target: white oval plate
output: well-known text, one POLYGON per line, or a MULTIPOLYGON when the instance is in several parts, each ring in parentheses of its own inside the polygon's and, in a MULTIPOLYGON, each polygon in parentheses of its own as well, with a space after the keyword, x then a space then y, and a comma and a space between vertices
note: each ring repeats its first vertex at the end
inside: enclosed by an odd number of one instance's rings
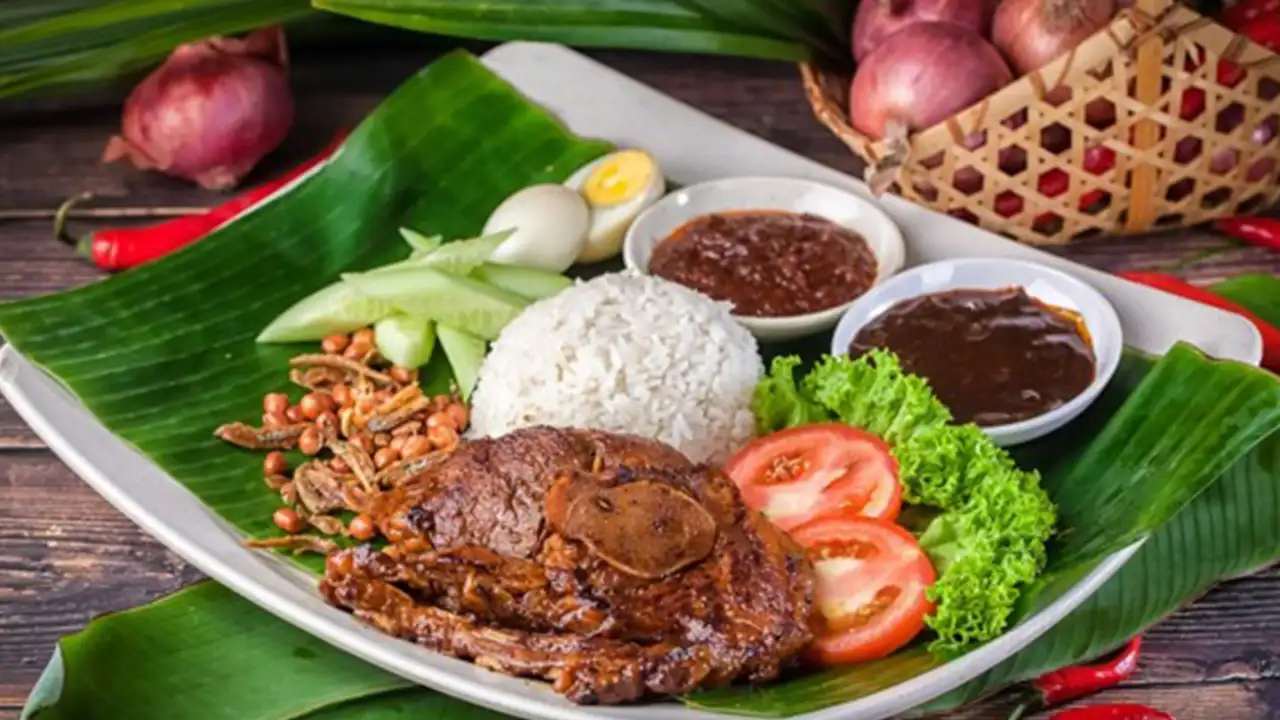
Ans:
MULTIPOLYGON (((520 717, 541 720, 593 720, 598 718, 700 720, 726 717, 665 703, 616 708, 572 706, 543 685, 502 676, 383 634, 322 601, 316 591, 317 580, 274 555, 246 550, 234 529, 206 509, 192 494, 107 430, 55 381, 7 347, 0 349, 0 392, 65 463, 120 511, 191 564, 265 610, 350 653, 398 675, 478 705, 520 717)), ((561 46, 514 42, 488 52, 483 61, 530 98, 557 115, 577 134, 645 148, 656 155, 672 181, 685 184, 741 175, 779 175, 809 178, 870 197, 862 183, 718 121, 561 46)), ((1119 312, 1129 344, 1159 354, 1181 339, 1193 343, 1214 356, 1258 364, 1262 341, 1253 326, 1237 316, 1136 285, 1005 240, 974 227, 891 197, 881 202, 907 239, 908 263, 965 256, 1026 257, 1070 271, 1104 292, 1119 312)), ((1091 595, 1136 549, 1135 545, 1112 556, 1053 604, 973 653, 889 690, 850 703, 799 716, 805 720, 876 720, 899 714, 967 682, 1027 645, 1091 595)))
MULTIPOLYGON (((696 217, 716 212, 762 210, 813 214, 861 234, 877 260, 877 274, 872 286, 895 274, 904 263, 905 252, 902 234, 890 218, 872 202, 856 194, 815 181, 785 177, 734 177, 695 184, 670 193, 640 215, 624 237, 623 258, 627 267, 646 273, 655 247, 677 229, 696 217)), ((822 311, 787 317, 756 317, 734 314, 734 319, 763 341, 783 341, 830 330, 850 305, 851 301, 822 311)))
POLYGON ((841 319, 832 338, 831 353, 835 355, 847 354, 849 345, 859 330, 898 302, 925 294, 961 289, 995 289, 1022 286, 1031 297, 1051 305, 1079 313, 1088 331, 1096 360, 1094 380, 1080 394, 1051 411, 1019 422, 982 428, 999 445, 1010 446, 1026 442, 1052 432, 1078 416, 1097 398, 1118 368, 1123 348, 1121 324, 1114 308, 1101 294, 1086 283, 1064 272, 1033 262, 1000 258, 967 258, 937 261, 915 267, 872 289, 854 302, 841 319))

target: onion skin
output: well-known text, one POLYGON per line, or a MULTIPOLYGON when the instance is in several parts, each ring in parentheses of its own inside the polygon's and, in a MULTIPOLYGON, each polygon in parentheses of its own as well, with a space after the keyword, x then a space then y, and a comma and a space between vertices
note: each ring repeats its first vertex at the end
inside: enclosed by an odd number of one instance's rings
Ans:
POLYGON ((852 126, 860 132, 877 140, 882 139, 891 131, 900 132, 927 128, 974 104, 1013 79, 1012 74, 996 49, 976 33, 950 23, 924 22, 911 25, 890 37, 859 66, 851 87, 850 118, 852 126))
POLYGON ((1017 72, 1024 74, 1036 70, 1076 47, 1089 37, 1109 24, 1117 11, 1116 0, 1003 0, 995 11, 992 26, 992 40, 1017 72))
POLYGON ((852 30, 852 48, 855 59, 860 63, 864 60, 889 37, 911 25, 920 22, 949 22, 968 29, 984 37, 989 31, 993 6, 991 0, 863 0, 858 6, 852 30))
POLYGON ((217 37, 181 45, 131 92, 124 105, 121 134, 111 137, 104 151, 102 162, 126 161, 140 169, 151 169, 192 181, 209 190, 232 189, 260 160, 283 141, 294 122, 294 104, 287 80, 287 52, 282 28, 275 26, 254 32, 243 39, 217 37))

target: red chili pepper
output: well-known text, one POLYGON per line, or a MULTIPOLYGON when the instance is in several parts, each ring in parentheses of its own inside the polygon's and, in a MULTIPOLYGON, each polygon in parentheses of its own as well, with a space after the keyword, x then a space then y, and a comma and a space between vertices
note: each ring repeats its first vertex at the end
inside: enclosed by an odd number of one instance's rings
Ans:
POLYGON ((1033 686, 1039 690, 1044 707, 1056 705, 1111 687, 1129 678, 1136 669, 1141 649, 1142 636, 1135 636, 1115 656, 1104 662, 1092 665, 1080 665, 1067 667, 1046 674, 1034 681, 1033 686))
POLYGON ((327 158, 347 136, 344 130, 322 152, 273 180, 251 189, 202 213, 177 218, 148 227, 116 228, 99 230, 77 241, 66 234, 65 227, 68 213, 75 203, 90 196, 85 194, 69 199, 59 208, 55 221, 55 233, 59 239, 75 244, 79 253, 93 260, 99 268, 108 271, 120 271, 153 261, 205 236, 223 224, 241 214, 327 158))
POLYGON ((1247 309, 1206 289, 1198 287, 1176 277, 1159 273, 1139 272, 1119 273, 1119 276, 1128 280, 1237 314, 1251 322, 1259 331, 1262 337, 1263 347, 1262 366, 1274 372, 1280 372, 1280 329, 1270 324, 1247 309))
POLYGON ((1089 706, 1069 709, 1053 715, 1049 720, 1176 720, 1172 715, 1157 709, 1146 706, 1133 704, 1116 704, 1108 705, 1089 706))
POLYGON ((1280 251, 1280 219, 1246 216, 1221 219, 1215 222, 1215 226, 1219 231, 1253 245, 1280 251))

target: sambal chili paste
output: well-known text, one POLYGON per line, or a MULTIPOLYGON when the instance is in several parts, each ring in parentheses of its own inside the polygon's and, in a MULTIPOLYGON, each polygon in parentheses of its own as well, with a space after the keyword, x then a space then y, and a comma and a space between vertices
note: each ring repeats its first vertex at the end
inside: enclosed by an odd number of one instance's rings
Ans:
POLYGON ((776 211, 735 211, 698 216, 680 227, 656 247, 650 261, 651 273, 696 290, 716 300, 731 302, 737 315, 761 317, 781 317, 811 313, 848 303, 870 288, 878 272, 876 257, 860 234, 819 216, 776 211))

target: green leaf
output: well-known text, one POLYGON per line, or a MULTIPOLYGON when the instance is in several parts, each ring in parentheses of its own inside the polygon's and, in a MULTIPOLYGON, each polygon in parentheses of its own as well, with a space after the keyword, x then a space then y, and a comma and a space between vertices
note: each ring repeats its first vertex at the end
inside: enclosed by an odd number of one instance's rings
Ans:
POLYGON ((1179 343, 1163 358, 1081 456, 1045 469, 1044 486, 1059 508, 1060 528, 1055 547, 1051 548, 1056 566, 1065 567, 1095 561, 1160 526, 1221 475, 1249 449, 1280 426, 1280 384, 1272 374, 1234 362, 1208 360, 1197 350, 1179 343))
MULTIPOLYGON (((287 361, 300 347, 254 344, 255 335, 293 302, 336 280, 342 272, 371 268, 404 257, 409 249, 396 232, 400 226, 452 238, 475 237, 492 209, 511 193, 532 183, 564 181, 573 171, 611 149, 606 143, 581 141, 467 54, 460 52, 446 56, 408 80, 355 129, 333 161, 293 188, 203 239, 163 259, 76 290, 0 305, 0 332, 28 358, 60 379, 108 428, 149 457, 244 534, 255 537, 280 535, 269 517, 280 501, 262 484, 260 455, 231 448, 211 436, 216 424, 237 420, 257 422, 262 395, 288 387, 287 361)), ((424 385, 436 393, 447 388, 450 378, 443 353, 437 353, 424 372, 424 385)))
POLYGON ((1280 327, 1280 277, 1263 274, 1243 274, 1214 285, 1209 288, 1213 292, 1245 307, 1270 324, 1280 327))
MULTIPOLYGON (((337 712, 343 704, 413 685, 347 654, 268 614, 220 585, 205 581, 143 607, 97 618, 79 633, 65 637, 28 702, 23 717, 33 720, 241 720, 319 717, 336 719, 355 716, 337 712)), ((437 717, 471 718, 482 712, 463 702, 416 690, 417 700, 438 706, 437 717)))
POLYGON ((264 25, 299 21, 318 17, 304 0, 116 0, 104 3, 81 0, 64 0, 46 5, 47 0, 20 0, 0 4, 0 99, 60 85, 75 85, 111 81, 158 63, 177 45, 212 35, 241 33, 264 25))
POLYGON ((797 40, 832 59, 848 63, 850 56, 850 24, 837 25, 816 9, 795 0, 682 0, 682 4, 705 15, 767 35, 778 33, 797 40))
POLYGON ((548 41, 583 47, 600 47, 721 54, 783 60, 799 60, 809 57, 809 49, 798 39, 756 30, 744 30, 736 24, 688 8, 673 0, 505 0, 501 2, 477 2, 473 0, 313 0, 314 7, 367 21, 423 32, 498 41, 511 40, 548 41))
POLYGON ((303 720, 448 720, 453 717, 462 720, 496 720, 507 716, 479 707, 466 705, 446 695, 415 689, 382 694, 330 707, 305 715, 303 720))
MULTIPOLYGON (((483 0, 315 0, 314 7, 371 23, 437 34, 486 40, 543 40, 581 46, 709 53, 784 60, 805 59, 813 50, 838 63, 848 63, 848 24, 819 3, 779 0, 510 0, 500 3, 483 0)), ((115 81, 132 80, 161 61, 176 45, 216 34, 235 34, 278 22, 288 25, 291 44, 307 40, 370 34, 332 14, 316 12, 308 0, 10 0, 0 4, 0 98, 50 90, 80 90, 115 81)))
POLYGON ((952 709, 1014 683, 1033 679, 1048 671, 1101 657, 1209 590, 1216 583, 1275 563, 1280 557, 1280 433, 1273 433, 1166 524, 1155 530, 1138 552, 1097 593, 1033 644, 964 687, 920 708, 929 711, 952 709))
POLYGON ((428 237, 408 228, 400 228, 399 232, 402 238, 410 247, 413 254, 419 254, 420 257, 430 254, 439 248, 443 242, 443 238, 438 235, 428 237))

